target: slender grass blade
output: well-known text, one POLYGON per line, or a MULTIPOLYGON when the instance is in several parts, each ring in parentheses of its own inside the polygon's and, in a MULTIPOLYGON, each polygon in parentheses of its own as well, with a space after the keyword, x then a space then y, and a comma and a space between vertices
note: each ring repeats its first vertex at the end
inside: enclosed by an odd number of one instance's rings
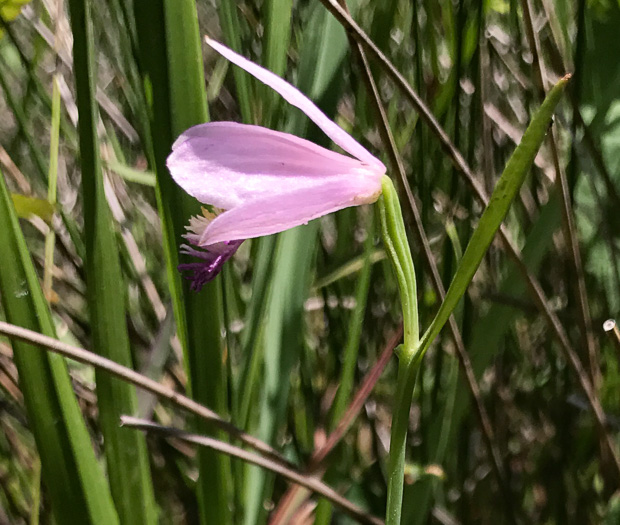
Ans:
MULTIPOLYGON (((113 220, 105 196, 97 130, 98 115, 95 93, 94 45, 90 4, 83 0, 70 0, 69 5, 74 42, 74 69, 79 115, 79 134, 84 220, 85 264, 88 302, 92 331, 93 346, 96 352, 125 366, 132 367, 132 359, 125 317, 125 295, 113 220)), ((122 414, 134 413, 137 408, 136 388, 97 370, 96 379, 100 422, 104 439, 104 448, 112 492, 121 523, 126 525, 155 524, 157 519, 145 439, 143 435, 120 428, 119 419, 122 414)))
MULTIPOLYGON (((14 341, 12 345, 20 383, 29 417, 29 421, 41 460, 43 479, 52 504, 53 513, 58 523, 117 524, 118 520, 109 489, 94 453, 87 430, 74 395, 64 359, 29 348, 26 343, 14 341)), ((0 296, 7 321, 55 338, 55 331, 51 316, 23 237, 14 208, 3 178, 0 174, 0 296)))

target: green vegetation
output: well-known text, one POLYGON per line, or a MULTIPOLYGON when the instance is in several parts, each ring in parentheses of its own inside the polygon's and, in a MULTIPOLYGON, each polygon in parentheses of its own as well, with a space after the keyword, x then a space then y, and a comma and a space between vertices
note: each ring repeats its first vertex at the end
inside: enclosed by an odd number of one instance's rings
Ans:
POLYGON ((58 355, 14 336, 0 339, 0 523, 184 524, 387 523, 417 524, 486 523, 616 523, 620 514, 620 332, 605 320, 620 319, 620 62, 617 57, 620 5, 617 1, 513 0, 265 1, 147 0, 0 2, 0 320, 93 352, 126 367, 116 374, 58 355), (174 140, 188 127, 211 120, 258 124, 334 147, 304 114, 202 43, 205 33, 288 80, 388 166, 383 194, 377 204, 348 208, 281 234, 246 241, 217 278, 196 294, 176 268, 191 259, 178 251, 190 216, 201 212, 200 204, 173 183, 165 164, 174 140), (136 386, 142 376, 161 385, 157 393, 136 386), (128 415, 158 424, 136 429, 128 415), (143 374, 127 382, 127 368, 143 374), (174 399, 174 391, 196 401, 174 399))

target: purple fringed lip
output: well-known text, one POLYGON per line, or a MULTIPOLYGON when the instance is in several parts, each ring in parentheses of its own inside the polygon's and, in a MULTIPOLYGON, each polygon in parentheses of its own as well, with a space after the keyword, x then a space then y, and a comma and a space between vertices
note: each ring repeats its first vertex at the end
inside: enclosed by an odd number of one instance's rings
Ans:
POLYGON ((202 259, 200 261, 189 263, 179 264, 177 268, 188 279, 192 281, 191 285, 191 289, 197 292, 201 290, 203 286, 215 278, 220 272, 225 262, 231 258, 243 242, 243 240, 227 241, 219 245, 225 245, 224 249, 220 249, 216 252, 210 251, 208 247, 204 249, 197 249, 183 244, 181 252, 202 259))
POLYGON ((218 274, 222 266, 235 252, 244 240, 280 232, 341 209, 375 201, 381 193, 381 179, 386 170, 385 166, 352 137, 324 114, 310 99, 280 77, 240 56, 224 46, 208 38, 206 43, 226 58, 278 92, 288 102, 302 110, 336 144, 351 156, 340 154, 293 135, 257 126, 226 122, 205 123, 188 129, 176 141, 167 162, 172 177, 185 191, 201 202, 224 210, 218 216, 192 217, 186 237, 191 246, 184 246, 183 251, 202 260, 178 266, 180 270, 189 273, 193 289, 198 290, 218 274))

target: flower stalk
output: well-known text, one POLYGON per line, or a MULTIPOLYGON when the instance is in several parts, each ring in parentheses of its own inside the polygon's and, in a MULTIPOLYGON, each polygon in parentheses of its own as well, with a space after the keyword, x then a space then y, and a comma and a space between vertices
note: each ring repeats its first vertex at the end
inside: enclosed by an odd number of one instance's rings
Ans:
POLYGON ((418 351, 419 343, 419 329, 416 280, 414 266, 406 235, 402 213, 396 191, 390 177, 382 176, 382 194, 378 202, 382 234, 385 249, 396 273, 399 289, 403 315, 404 341, 397 351, 399 362, 396 395, 393 411, 388 471, 388 495, 386 513, 386 525, 396 525, 400 523, 402 505, 407 434, 410 408, 416 381, 421 355, 418 351))

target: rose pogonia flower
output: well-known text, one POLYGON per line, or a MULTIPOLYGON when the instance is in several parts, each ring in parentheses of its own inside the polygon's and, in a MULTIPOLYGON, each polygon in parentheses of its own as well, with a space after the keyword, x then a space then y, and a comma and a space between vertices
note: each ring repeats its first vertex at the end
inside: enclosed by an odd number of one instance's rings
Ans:
POLYGON ((185 237, 189 244, 182 247, 183 252, 198 257, 200 261, 179 266, 180 271, 189 271, 193 289, 198 290, 217 275, 226 261, 232 256, 244 240, 283 231, 344 208, 376 201, 381 192, 381 179, 386 170, 384 165, 346 132, 330 119, 306 96, 280 77, 246 59, 219 43, 207 38, 207 44, 229 60, 272 88, 291 104, 299 108, 336 144, 352 157, 335 152, 293 135, 258 126, 227 122, 213 122, 194 126, 183 133, 174 143, 167 164, 173 179, 188 193, 201 202, 224 211, 215 214, 209 213, 191 219, 185 237))

